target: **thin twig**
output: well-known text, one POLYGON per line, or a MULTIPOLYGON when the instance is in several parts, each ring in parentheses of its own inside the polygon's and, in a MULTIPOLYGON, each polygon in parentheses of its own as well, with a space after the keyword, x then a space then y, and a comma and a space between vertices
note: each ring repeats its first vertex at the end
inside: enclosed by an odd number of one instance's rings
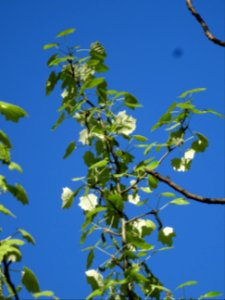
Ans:
POLYGON ((188 8, 192 14, 196 19, 201 26, 205 34, 209 40, 216 44, 220 46, 225 47, 225 41, 223 41, 217 38, 210 32, 209 28, 203 19, 193 6, 192 4, 192 0, 186 0, 186 3, 188 8))
POLYGON ((221 204, 225 205, 225 198, 213 198, 205 197, 198 195, 192 193, 186 190, 182 187, 178 185, 167 177, 166 177, 155 171, 146 169, 146 172, 151 175, 158 179, 160 181, 165 183, 170 186, 170 187, 183 195, 187 198, 203 203, 210 204, 221 204))

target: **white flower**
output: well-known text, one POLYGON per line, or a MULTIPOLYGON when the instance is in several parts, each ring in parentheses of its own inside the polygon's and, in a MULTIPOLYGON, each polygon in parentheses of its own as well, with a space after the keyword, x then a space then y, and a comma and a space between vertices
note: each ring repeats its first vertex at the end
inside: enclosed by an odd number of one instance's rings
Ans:
POLYGON ((162 229, 163 232, 165 236, 168 236, 174 233, 174 229, 171 227, 166 227, 162 229))
POLYGON ((89 145, 89 138, 94 137, 98 138, 102 140, 106 139, 104 138, 106 137, 102 134, 98 133, 95 132, 89 133, 87 129, 82 129, 84 130, 80 131, 80 135, 79 140, 83 145, 89 145))
POLYGON ((142 228, 147 226, 147 221, 144 219, 138 219, 134 222, 133 223, 133 227, 134 225, 135 229, 137 229, 140 235, 142 234, 142 228))
POLYGON ((78 204, 83 210, 88 211, 92 211, 98 204, 97 198, 96 195, 92 194, 88 194, 88 195, 80 197, 80 203, 78 204))
POLYGON ((173 167, 174 170, 184 172, 186 171, 186 165, 185 167, 186 161, 186 159, 185 158, 181 158, 181 162, 179 166, 180 167, 173 167))
POLYGON ((136 128, 136 119, 132 117, 127 115, 125 110, 120 112, 115 116, 115 120, 112 122, 115 123, 117 128, 117 132, 122 134, 127 135, 131 134, 136 128))
POLYGON ((187 169, 187 164, 194 158, 196 151, 192 149, 188 149, 184 154, 184 157, 182 158, 181 159, 179 167, 173 167, 174 170, 179 171, 185 172, 187 169))
POLYGON ((184 157, 185 159, 189 161, 193 159, 195 155, 196 151, 195 153, 195 150, 191 149, 189 149, 185 152, 184 157))
POLYGON ((84 130, 80 131, 79 141, 84 145, 89 145, 89 138, 90 136, 87 129, 82 129, 84 130))
POLYGON ((77 121, 78 122, 82 125, 86 124, 85 123, 85 118, 84 113, 82 113, 76 112, 74 116, 72 117, 75 118, 77 121))
POLYGON ((128 201, 131 203, 136 205, 140 200, 140 196, 138 195, 132 196, 134 195, 128 195, 128 201))
POLYGON ((87 270, 85 273, 87 277, 91 277, 94 278, 99 287, 102 287, 104 285, 103 276, 97 271, 93 269, 89 269, 91 270, 87 270))
POLYGON ((82 64, 84 65, 81 65, 79 69, 79 73, 81 80, 86 81, 89 77, 95 73, 93 69, 86 64, 82 64))
POLYGON ((66 98, 68 95, 69 94, 67 90, 65 89, 61 94, 62 99, 63 98, 66 98))
POLYGON ((70 199, 73 194, 73 192, 70 188, 66 187, 62 189, 64 190, 63 191, 61 195, 62 202, 65 203, 70 199))

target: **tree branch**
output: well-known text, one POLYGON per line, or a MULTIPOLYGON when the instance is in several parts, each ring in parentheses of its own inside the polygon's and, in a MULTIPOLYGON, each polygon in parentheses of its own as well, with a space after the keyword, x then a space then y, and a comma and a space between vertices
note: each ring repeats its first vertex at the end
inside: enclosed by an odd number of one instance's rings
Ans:
POLYGON ((151 175, 158 179, 160 181, 165 183, 171 187, 171 188, 185 196, 185 197, 202 203, 211 204, 221 204, 225 205, 225 198, 213 198, 205 197, 198 195, 192 193, 186 190, 182 187, 178 185, 168 178, 153 170, 148 170, 147 168, 146 173, 151 175))
POLYGON ((209 40, 216 44, 220 46, 225 47, 225 41, 222 41, 217 38, 210 32, 209 28, 198 12, 195 9, 192 4, 192 0, 186 0, 186 3, 188 8, 192 14, 196 19, 201 26, 205 34, 209 40))
POLYGON ((16 289, 11 279, 9 271, 9 267, 10 263, 7 262, 6 259, 3 259, 4 273, 6 280, 8 284, 12 291, 15 298, 15 300, 19 300, 19 297, 16 289))

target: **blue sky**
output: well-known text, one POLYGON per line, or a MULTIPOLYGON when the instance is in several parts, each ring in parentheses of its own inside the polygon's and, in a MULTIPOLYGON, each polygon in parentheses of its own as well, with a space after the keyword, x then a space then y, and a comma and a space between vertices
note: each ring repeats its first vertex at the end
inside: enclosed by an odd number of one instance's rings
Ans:
MULTIPOLYGON (((150 136, 150 128, 173 101, 185 90, 200 87, 206 87, 207 91, 194 97, 201 108, 212 108, 224 113, 225 94, 224 49, 208 41, 197 23, 186 8, 185 1, 140 0, 106 1, 101 0, 91 1, 76 0, 20 1, 11 0, 0 2, 0 64, 1 100, 11 102, 21 106, 28 112, 29 116, 17 125, 4 122, 1 126, 9 134, 14 146, 13 159, 21 164, 24 170, 22 175, 12 173, 10 178, 23 184, 29 194, 30 206, 23 207, 13 199, 9 198, 9 206, 18 216, 16 220, 2 218, 3 226, 9 233, 17 227, 25 228, 33 234, 37 242, 35 249, 28 245, 24 250, 23 264, 28 266, 37 274, 42 289, 51 289, 62 299, 84 298, 89 292, 84 273, 86 257, 79 244, 80 232, 83 216, 76 202, 70 211, 62 211, 60 198, 62 187, 72 186, 71 178, 85 175, 81 156, 78 152, 66 161, 62 159, 66 146, 78 133, 72 122, 68 122, 55 132, 50 130, 57 117, 57 109, 60 104, 60 95, 56 93, 49 97, 45 97, 45 84, 49 71, 45 65, 50 53, 42 51, 43 44, 53 42, 57 33, 67 28, 76 27, 77 31, 71 41, 85 48, 92 42, 98 40, 104 45, 108 53, 107 64, 110 70, 107 76, 110 88, 129 91, 137 97, 144 107, 133 113, 138 120, 138 129, 137 133, 150 136), (173 56, 177 49, 182 53, 179 57, 173 56)), ((190 293, 196 297, 209 290, 224 291, 224 206, 201 205, 193 202, 190 206, 183 208, 174 208, 166 212, 164 217, 168 226, 172 226, 176 229, 175 249, 155 257, 151 262, 152 268, 168 288, 173 289, 179 284, 188 280, 197 280, 199 284, 190 288, 190 293)), ((176 174, 166 169, 162 170, 165 175, 169 174, 176 181, 193 192, 209 196, 224 197, 224 121, 214 116, 204 116, 194 120, 195 129, 208 136, 210 145, 207 152, 195 159, 191 172, 183 174, 176 174)), ((224 0, 196 2, 196 6, 206 20, 213 33, 219 37, 224 38, 224 0)), ((151 138, 156 139, 158 133, 154 133, 151 138)))

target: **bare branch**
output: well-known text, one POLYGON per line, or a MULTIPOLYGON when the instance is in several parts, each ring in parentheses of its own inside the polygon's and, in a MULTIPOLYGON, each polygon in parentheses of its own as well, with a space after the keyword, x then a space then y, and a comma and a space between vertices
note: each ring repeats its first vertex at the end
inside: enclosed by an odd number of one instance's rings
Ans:
POLYGON ((205 197, 198 195, 192 193, 186 190, 182 187, 178 185, 168 178, 153 170, 146 170, 146 174, 147 173, 155 177, 156 178, 160 181, 165 183, 171 187, 171 188, 185 196, 185 197, 202 203, 211 204, 221 204, 225 205, 225 198, 213 198, 205 197))
POLYGON ((208 39, 212 41, 214 43, 220 46, 225 47, 225 41, 222 41, 217 38, 210 32, 209 28, 205 22, 200 15, 193 6, 192 4, 192 0, 186 0, 186 3, 188 8, 192 14, 194 16, 201 26, 204 32, 208 39))

